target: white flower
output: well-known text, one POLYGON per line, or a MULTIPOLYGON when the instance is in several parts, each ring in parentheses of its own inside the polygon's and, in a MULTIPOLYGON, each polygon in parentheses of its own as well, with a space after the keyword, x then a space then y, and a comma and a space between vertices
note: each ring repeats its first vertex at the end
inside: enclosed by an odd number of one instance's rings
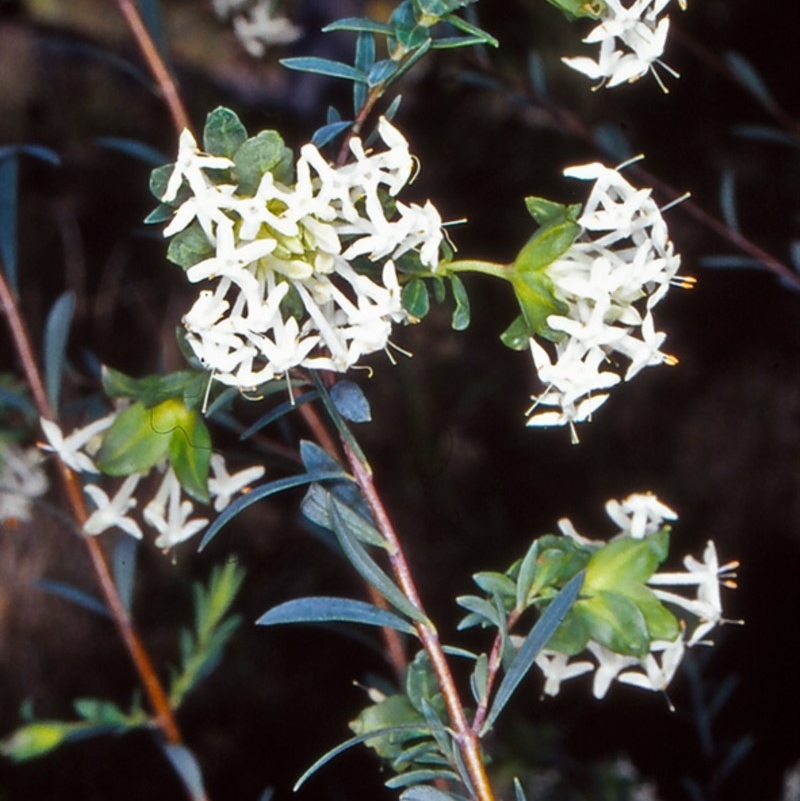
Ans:
POLYGON ((42 467, 42 456, 37 448, 24 449, 12 443, 0 443, 0 523, 25 522, 30 520, 32 500, 42 495, 47 491, 49 483, 42 467))
POLYGON ((84 491, 92 500, 96 508, 84 523, 83 529, 86 534, 97 535, 111 528, 119 528, 137 539, 142 539, 141 529, 137 522, 126 514, 137 505, 137 501, 133 494, 142 476, 135 472, 126 478, 112 499, 99 486, 90 484, 84 487, 84 491))
POLYGON ((213 0, 214 10, 220 18, 232 17, 234 32, 245 50, 253 57, 262 57, 269 46, 289 44, 297 40, 302 34, 302 29, 296 26, 286 17, 277 16, 275 0, 213 0))
MULTIPOLYGON (((667 90, 653 66, 658 64, 677 78, 677 73, 661 61, 669 28, 669 17, 658 17, 671 0, 635 0, 626 6, 619 0, 605 0, 605 9, 599 23, 583 40, 586 44, 600 44, 600 51, 596 61, 586 57, 561 58, 565 64, 610 88, 619 84, 633 82, 649 72, 653 74, 662 89, 667 90)), ((685 2, 678 1, 684 9, 685 2)))
MULTIPOLYGON (((283 377, 296 366, 345 372, 366 355, 387 348, 393 325, 408 321, 393 260, 413 250, 427 268, 436 269, 443 238, 440 215, 429 201, 423 206, 396 201, 390 220, 383 206, 387 194, 396 195, 409 181, 415 165, 404 136, 384 118, 377 124, 385 149, 367 150, 357 136, 348 143, 355 161, 338 167, 328 163, 312 143, 304 146, 296 166, 297 181, 294 186, 281 185, 270 172, 263 176, 254 195, 227 194, 206 216, 208 241, 214 246, 214 254, 188 267, 186 274, 190 282, 218 282, 202 291, 183 321, 192 350, 217 381, 251 392, 261 384, 283 377), (383 265, 378 276, 359 273, 351 263, 364 256, 383 265)), ((185 179, 193 196, 216 191, 204 171, 206 162, 188 137, 181 142, 184 163, 174 170, 171 188, 176 194, 185 179)), ((178 212, 167 234, 198 210, 198 202, 178 212)))
POLYGON ((734 560, 720 566, 714 541, 709 541, 704 551, 702 562, 689 555, 684 558, 684 565, 688 571, 679 573, 655 573, 648 582, 652 587, 697 585, 697 598, 689 599, 676 593, 654 588, 654 593, 660 600, 686 610, 700 620, 688 641, 689 645, 698 644, 722 619, 722 607, 720 586, 736 588, 736 570, 740 563, 734 560))
POLYGON ((652 309, 676 279, 681 257, 676 256, 660 211, 649 191, 636 189, 616 170, 596 163, 567 168, 565 176, 594 181, 588 200, 578 221, 583 230, 568 251, 546 268, 556 299, 564 305, 567 312, 548 316, 547 325, 564 336, 553 345, 555 360, 536 340, 531 341, 532 357, 544 390, 533 398, 528 425, 569 425, 574 430, 574 423, 585 420, 606 400, 608 390, 623 379, 614 369, 620 362, 614 355, 630 360, 623 380, 630 380, 646 366, 677 363, 675 358, 661 350, 666 335, 656 330, 652 309), (532 414, 537 408, 555 406, 557 411, 545 410, 532 414))
POLYGON ((188 183, 193 194, 197 197, 203 197, 213 186, 203 170, 208 169, 226 169, 233 166, 233 162, 227 158, 208 155, 204 154, 200 151, 192 134, 188 129, 184 129, 179 138, 179 147, 178 156, 173 171, 170 176, 162 201, 170 202, 176 199, 179 190, 184 180, 188 183))
POLYGON ((43 450, 55 453, 63 463, 76 472, 98 473, 99 471, 90 457, 86 452, 87 448, 91 450, 92 442, 101 433, 110 427, 116 417, 114 413, 74 431, 65 438, 57 423, 40 417, 40 425, 49 444, 41 445, 43 450))
POLYGON ((181 497, 181 485, 171 467, 167 467, 163 480, 155 496, 145 508, 143 514, 143 520, 160 534, 154 542, 158 548, 169 549, 193 536, 205 527, 209 521, 205 518, 189 519, 194 510, 192 502, 181 497))
POLYGON ((620 535, 640 539, 657 533, 662 529, 664 520, 677 520, 677 515, 674 511, 664 504, 652 493, 633 493, 621 501, 611 499, 605 504, 606 513, 620 528, 620 535))
POLYGON ((209 492, 214 499, 214 508, 216 512, 220 512, 229 505, 234 495, 240 493, 248 487, 250 483, 259 479, 264 475, 266 469, 262 466, 254 466, 232 474, 228 474, 224 458, 217 453, 211 456, 211 467, 212 475, 209 479, 209 492))
POLYGON ((593 663, 585 661, 570 662, 567 655, 544 649, 537 655, 535 662, 542 672, 546 680, 544 690, 545 695, 556 696, 560 689, 561 682, 584 674, 591 671, 594 667, 593 663))

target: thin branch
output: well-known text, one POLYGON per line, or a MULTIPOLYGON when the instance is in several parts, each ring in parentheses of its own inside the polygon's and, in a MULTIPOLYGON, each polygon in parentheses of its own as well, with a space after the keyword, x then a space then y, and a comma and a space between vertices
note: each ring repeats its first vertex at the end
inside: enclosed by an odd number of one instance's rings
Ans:
POLYGON ((372 512, 379 530, 390 545, 389 557, 400 588, 408 599, 422 614, 426 622, 415 622, 415 627, 425 650, 430 660, 446 705, 456 740, 475 790, 478 801, 494 801, 494 795, 487 776, 480 749, 479 738, 469 723, 452 674, 434 626, 427 618, 400 541, 374 484, 371 470, 359 460, 344 442, 343 444, 352 472, 372 512))
MULTIPOLYGON (((124 642, 152 706, 156 721, 167 742, 180 745, 182 739, 166 693, 158 677, 148 654, 119 595, 104 552, 96 538, 83 535, 82 540, 86 546, 101 592, 119 633, 124 642)), ((26 327, 12 293, 0 268, 0 305, 8 321, 13 341, 40 417, 53 421, 55 416, 47 398, 36 359, 26 327)), ((78 528, 82 530, 88 516, 83 493, 76 475, 61 459, 57 458, 58 474, 73 517, 78 528)))
MULTIPOLYGON (((408 661, 405 646, 399 632, 394 629, 385 626, 381 628, 387 659, 391 665, 400 684, 404 681, 408 661)), ((315 408, 310 404, 303 404, 299 409, 301 415, 318 443, 330 456, 339 461, 340 454, 335 441, 326 428, 315 408)), ((372 603, 383 609, 389 609, 389 605, 385 598, 371 585, 367 583, 367 587, 372 603)))
POLYGON ((135 4, 132 0, 117 0, 118 7, 134 37, 167 106, 178 136, 185 129, 191 128, 189 118, 182 101, 175 82, 147 28, 143 21, 135 4))

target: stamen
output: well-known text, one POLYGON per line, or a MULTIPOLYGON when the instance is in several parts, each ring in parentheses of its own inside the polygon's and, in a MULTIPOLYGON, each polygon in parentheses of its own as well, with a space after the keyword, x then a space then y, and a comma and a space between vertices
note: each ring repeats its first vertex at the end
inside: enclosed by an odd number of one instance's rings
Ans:
POLYGON ((691 192, 687 191, 682 195, 663 206, 659 209, 662 213, 667 211, 679 204, 687 200, 691 197, 691 192))
POLYGON ((689 290, 694 289, 697 284, 697 279, 693 276, 675 276, 668 281, 670 285, 680 289, 689 290))

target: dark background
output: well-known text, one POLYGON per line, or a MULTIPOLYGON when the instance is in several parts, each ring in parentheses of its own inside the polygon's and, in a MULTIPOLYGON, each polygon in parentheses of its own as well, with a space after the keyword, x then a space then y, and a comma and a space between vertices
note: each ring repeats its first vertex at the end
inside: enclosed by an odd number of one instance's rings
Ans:
MULTIPOLYGON (((558 798, 613 798, 597 784, 601 767, 627 756, 662 799, 686 799, 685 779, 696 781, 706 799, 779 799, 785 771, 800 759, 797 625, 800 534, 800 388, 797 283, 766 269, 722 269, 711 265, 742 252, 678 206, 667 217, 686 272, 700 279, 693 293, 673 291, 657 312, 680 366, 645 372, 617 390, 572 448, 564 431, 525 430, 522 414, 534 385, 529 356, 508 351, 496 340, 515 312, 504 290, 477 277, 467 285, 473 298, 473 324, 465 334, 450 331, 447 309, 436 310, 423 325, 398 332, 395 340, 415 354, 392 368, 375 356, 376 377, 361 382, 372 404, 374 421, 362 434, 385 498, 406 541, 424 598, 447 640, 481 648, 480 637, 457 635, 454 596, 471 591, 469 576, 478 569, 504 569, 564 514, 590 537, 611 533, 602 511, 604 500, 650 489, 681 513, 673 539, 675 560, 715 539, 722 560, 741 558, 740 589, 724 595, 726 615, 747 625, 720 627, 716 647, 699 653, 669 688, 674 714, 662 697, 618 686, 599 704, 581 679, 564 686, 561 697, 539 702, 537 678, 527 684, 497 730, 495 772, 502 787, 511 775, 546 777, 549 766, 562 777, 558 798), (699 701, 726 686, 733 688, 706 740, 698 734, 699 701), (743 738, 753 745, 718 787, 712 776, 743 738)), ((565 165, 618 157, 598 149, 598 138, 646 155, 645 169, 719 218, 722 176, 731 175, 742 232, 786 265, 798 233, 798 6, 791 1, 692 0, 686 13, 674 9, 666 61, 683 75, 665 96, 649 76, 630 87, 592 92, 586 79, 560 65, 557 57, 590 52, 556 9, 539 0, 495 0, 479 4, 482 25, 502 41, 502 49, 482 55, 449 52, 429 59, 405 81, 398 122, 423 166, 410 197, 432 198, 446 220, 470 218, 450 231, 462 254, 509 262, 531 232, 522 197, 532 193, 574 203, 585 188, 560 176, 565 165), (722 58, 731 50, 746 56, 776 99, 767 110, 735 80, 722 58), (549 89, 544 100, 525 77, 531 50, 539 54, 549 89), (780 131, 787 141, 761 141, 737 135, 738 125, 762 125, 780 131)), ((151 207, 145 164, 102 146, 100 137, 129 136, 171 154, 175 135, 112 3, 25 3, 0 1, 0 144, 27 142, 51 146, 63 159, 60 168, 22 159, 19 220, 22 303, 34 332, 40 331, 51 302, 67 287, 77 291, 78 307, 69 353, 74 368, 67 404, 97 390, 92 366, 97 360, 138 376, 179 366, 171 333, 193 294, 164 256, 164 242, 140 223, 151 207), (114 57, 135 66, 138 75, 119 68, 114 57)), ((223 665, 188 701, 179 720, 203 767, 212 798, 254 799, 269 785, 282 800, 305 766, 349 734, 345 725, 367 702, 359 683, 390 674, 378 652, 341 634, 312 629, 260 630, 247 624, 236 638, 223 665)), ((71 699, 92 694, 126 703, 136 680, 110 627, 34 585, 42 577, 93 587, 84 558, 72 536, 43 515, 28 525, 0 533, 0 735, 16 728, 21 700, 31 697, 38 717, 71 717, 71 699)), ((278 56, 310 53, 349 60, 349 36, 315 33, 325 22, 360 11, 384 12, 389 4, 305 0, 295 8, 305 39, 259 63, 248 58, 202 2, 163 2, 165 27, 186 102, 196 126, 218 103, 234 107, 252 131, 274 126, 296 148, 323 122, 324 106, 349 102, 342 86, 281 70, 278 56)), ((190 583, 222 559, 237 559, 248 569, 240 609, 248 622, 279 601, 307 594, 363 594, 344 562, 304 530, 294 495, 253 509, 201 556, 187 545, 171 559, 143 548, 136 616, 158 659, 176 661, 176 631, 190 616, 190 583)), ((0 799, 182 797, 182 791, 146 733, 70 745, 54 757, 20 766, 0 761, 0 799)), ((327 767, 297 796, 301 799, 388 798, 376 759, 358 750, 327 767)), ((0 351, 3 370, 15 365, 6 345, 0 351)), ((272 478, 288 466, 275 462, 272 478)))

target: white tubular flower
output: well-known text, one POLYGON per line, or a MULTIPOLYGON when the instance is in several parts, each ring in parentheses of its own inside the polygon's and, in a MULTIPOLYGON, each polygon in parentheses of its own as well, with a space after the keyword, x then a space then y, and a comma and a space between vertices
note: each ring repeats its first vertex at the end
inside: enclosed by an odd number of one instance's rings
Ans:
POLYGON ((179 138, 179 150, 174 169, 168 181, 166 190, 161 199, 165 202, 174 201, 184 180, 188 183, 190 189, 195 197, 202 198, 210 191, 214 191, 214 185, 204 173, 204 169, 226 169, 232 167, 233 163, 230 159, 203 154, 199 149, 193 136, 188 129, 184 129, 179 138))
POLYGON ((40 417, 40 424, 48 443, 40 446, 43 450, 55 453, 63 463, 76 472, 100 473, 98 469, 86 451, 92 452, 92 441, 112 424, 116 416, 114 413, 74 431, 65 438, 57 423, 40 417))
POLYGON ((676 363, 677 359, 661 350, 666 335, 656 330, 652 310, 672 283, 682 283, 676 276, 680 261, 668 236, 666 225, 649 189, 637 190, 616 170, 594 163, 565 169, 566 176, 595 182, 578 222, 584 230, 569 249, 546 269, 557 300, 566 306, 566 313, 548 316, 547 325, 564 336, 554 344, 555 361, 538 341, 530 341, 534 364, 545 391, 532 398, 528 426, 570 425, 575 441, 574 423, 588 419, 607 397, 607 390, 622 380, 629 380, 647 366, 676 363), (613 353, 630 361, 623 377, 609 368, 618 360, 610 358, 613 353))
POLYGON ((254 466, 232 474, 228 473, 224 458, 217 453, 211 456, 211 467, 212 475, 209 479, 209 492, 214 499, 214 511, 220 512, 227 507, 235 495, 247 490, 249 484, 261 478, 265 472, 265 468, 261 466, 254 466))
POLYGON ((143 518, 146 523, 157 531, 159 535, 155 541, 155 546, 167 550, 188 539, 204 528, 210 522, 205 518, 189 519, 195 508, 190 500, 182 498, 180 484, 173 470, 168 467, 156 495, 144 509, 143 518))
POLYGON ((42 467, 42 456, 37 448, 24 449, 14 444, 0 444, 0 523, 13 524, 30 521, 32 501, 46 492, 50 484, 42 467))
POLYGON ((175 197, 181 185, 193 192, 166 230, 168 235, 196 215, 215 253, 187 267, 189 282, 217 282, 203 290, 183 320, 190 348, 215 380, 248 392, 299 367, 345 372, 365 356, 387 348, 393 324, 407 322, 394 261, 411 251, 418 253, 421 264, 435 271, 443 239, 441 218, 430 201, 422 206, 395 201, 390 216, 383 204, 409 182, 415 165, 403 135, 384 118, 377 124, 385 149, 367 150, 357 136, 349 141, 354 161, 341 167, 329 164, 313 144, 304 145, 296 166, 297 182, 287 187, 266 172, 253 195, 229 194, 225 185, 219 204, 202 204, 200 198, 218 190, 203 171, 220 165, 198 152, 190 134, 182 138, 180 155, 165 197, 175 197), (367 275, 353 265, 366 258, 383 266, 367 275))
POLYGON ((540 651, 534 662, 541 670, 545 678, 544 694, 554 696, 558 694, 562 682, 589 672, 594 669, 594 665, 588 661, 582 661, 570 662, 568 655, 546 650, 540 651))
POLYGON ((137 539, 142 539, 141 529, 137 522, 126 514, 137 505, 137 501, 133 494, 142 476, 141 474, 130 474, 124 481, 112 499, 98 486, 89 484, 83 490, 92 500, 96 508, 85 522, 83 529, 86 534, 95 536, 107 530, 114 528, 119 528, 137 539))
MULTIPOLYGON (((660 15, 671 0, 637 0, 624 6, 621 0, 605 0, 606 7, 599 23, 583 41, 588 44, 600 44, 600 51, 596 61, 586 57, 561 58, 566 65, 600 82, 599 86, 613 87, 623 83, 632 83, 650 71, 665 92, 666 88, 655 70, 655 64, 660 66, 675 77, 679 77, 677 73, 661 61, 669 28, 669 17, 660 15)), ((678 1, 681 7, 685 9, 685 2, 678 1)))
MULTIPOLYGON (((599 699, 605 698, 613 681, 663 693, 671 682, 687 649, 697 645, 709 645, 706 635, 720 623, 726 622, 722 616, 721 586, 735 588, 737 560, 720 566, 715 545, 710 540, 705 547, 702 560, 687 555, 683 561, 686 571, 655 573, 642 586, 643 591, 648 589, 676 616, 679 634, 672 640, 650 640, 647 654, 640 656, 617 652, 593 639, 589 639, 586 648, 596 663, 583 661, 551 650, 544 650, 536 661, 546 677, 545 694, 556 695, 563 680, 593 671, 593 695, 599 699), (688 587, 697 586, 696 597, 687 597, 663 587, 688 587)), ((663 531, 665 522, 677 519, 677 514, 651 493, 633 493, 621 501, 608 500, 605 511, 620 530, 608 542, 623 539, 634 540, 655 536, 663 531)), ((579 534, 568 517, 557 521, 561 533, 589 551, 600 551, 607 542, 587 538, 579 534)), ((591 594, 587 593, 587 603, 591 605, 591 594)), ((619 591, 624 593, 623 581, 619 591)))
POLYGON ((658 533, 663 527, 665 520, 677 520, 676 512, 664 504, 652 493, 633 493, 621 501, 610 499, 605 506, 606 512, 610 519, 620 527, 620 536, 629 536, 635 539, 640 539, 658 533))

